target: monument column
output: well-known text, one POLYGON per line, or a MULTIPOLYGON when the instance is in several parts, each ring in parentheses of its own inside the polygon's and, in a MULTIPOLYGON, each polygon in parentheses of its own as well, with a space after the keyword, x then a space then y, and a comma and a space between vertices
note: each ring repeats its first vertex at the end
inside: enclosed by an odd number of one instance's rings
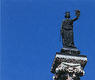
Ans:
POLYGON ((56 52, 56 55, 51 68, 51 72, 54 74, 53 79, 56 80, 80 80, 80 76, 81 77, 85 74, 84 69, 85 66, 87 62, 87 57, 84 55, 80 55, 80 51, 76 48, 74 44, 73 33, 73 22, 77 20, 78 19, 80 15, 80 11, 79 10, 75 10, 76 17, 74 19, 70 19, 70 12, 66 12, 65 14, 65 18, 67 19, 63 20, 61 28, 60 32, 61 30, 61 32, 63 47, 60 51, 61 52, 56 52))

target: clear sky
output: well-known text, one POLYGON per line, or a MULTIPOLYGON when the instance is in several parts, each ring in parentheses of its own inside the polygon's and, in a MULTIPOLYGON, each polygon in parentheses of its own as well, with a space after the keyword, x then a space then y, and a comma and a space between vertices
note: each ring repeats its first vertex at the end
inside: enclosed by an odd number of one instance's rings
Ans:
POLYGON ((2 0, 1 5, 1 31, 1 57, 0 55, 1 61, 1 80, 52 80, 52 78, 53 74, 50 72, 51 66, 52 63, 56 52, 61 51, 59 50, 63 47, 60 41, 60 29, 63 18, 64 20, 64 15, 65 11, 70 11, 71 13, 72 19, 74 16, 74 10, 76 9, 80 9, 81 13, 79 20, 74 23, 74 36, 75 44, 77 47, 81 52, 81 54, 87 55, 88 59, 88 62, 85 68, 86 73, 84 77, 81 78, 81 80, 94 80, 95 70, 95 22, 95 0, 2 0))

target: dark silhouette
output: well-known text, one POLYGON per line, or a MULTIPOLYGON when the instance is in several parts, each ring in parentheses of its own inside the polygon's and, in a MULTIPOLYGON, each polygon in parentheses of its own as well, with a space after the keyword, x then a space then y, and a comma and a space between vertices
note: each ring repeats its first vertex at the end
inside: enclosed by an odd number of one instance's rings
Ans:
POLYGON ((65 48, 70 48, 68 47, 75 48, 76 48, 74 44, 73 33, 73 22, 77 20, 78 19, 80 15, 80 11, 79 10, 75 10, 76 18, 72 19, 70 19, 70 12, 66 12, 65 14, 65 18, 67 18, 62 22, 61 31, 62 39, 64 49, 65 48))

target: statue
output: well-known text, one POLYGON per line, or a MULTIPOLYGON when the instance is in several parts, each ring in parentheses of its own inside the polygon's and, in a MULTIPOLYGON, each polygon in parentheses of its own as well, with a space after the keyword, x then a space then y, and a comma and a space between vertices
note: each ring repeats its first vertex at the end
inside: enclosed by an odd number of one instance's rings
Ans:
POLYGON ((80 15, 80 11, 79 10, 75 10, 76 18, 72 19, 70 19, 70 12, 66 12, 65 14, 65 18, 67 19, 63 20, 61 28, 61 32, 63 45, 64 48, 76 48, 74 44, 73 33, 73 22, 77 20, 78 19, 80 15))
POLYGON ((54 80, 80 80, 80 76, 81 78, 85 73, 84 68, 87 62, 87 56, 83 55, 80 55, 80 50, 77 49, 74 44, 73 35, 73 22, 77 20, 78 19, 80 15, 80 11, 79 10, 75 10, 76 18, 72 19, 70 19, 70 12, 66 12, 65 17, 66 19, 62 22, 61 33, 63 43, 63 47, 60 52, 56 52, 56 54, 51 68, 51 72, 54 74, 53 79, 54 80))

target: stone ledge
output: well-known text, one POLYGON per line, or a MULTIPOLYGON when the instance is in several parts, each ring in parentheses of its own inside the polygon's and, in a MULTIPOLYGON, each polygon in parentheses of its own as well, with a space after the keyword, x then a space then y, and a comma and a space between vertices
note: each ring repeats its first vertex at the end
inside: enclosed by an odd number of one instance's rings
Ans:
POLYGON ((61 53, 66 54, 79 55, 80 53, 80 51, 76 48, 62 48, 61 51, 61 53))
POLYGON ((55 69, 63 62, 76 64, 80 64, 82 68, 83 67, 84 68, 87 62, 87 57, 84 55, 76 55, 78 56, 74 55, 68 55, 64 54, 56 53, 56 55, 52 65, 51 72, 54 73, 55 73, 55 69))

